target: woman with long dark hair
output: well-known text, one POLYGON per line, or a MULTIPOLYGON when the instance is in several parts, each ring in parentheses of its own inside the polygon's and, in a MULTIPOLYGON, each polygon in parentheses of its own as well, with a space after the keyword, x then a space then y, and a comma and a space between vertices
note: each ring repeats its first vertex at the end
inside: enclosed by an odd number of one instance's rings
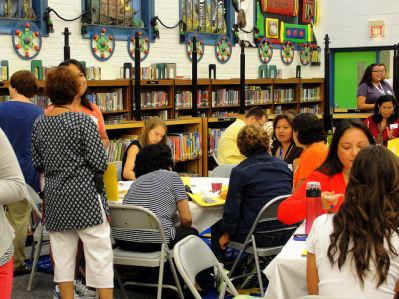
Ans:
POLYGON ((399 275, 399 159, 391 152, 382 146, 370 146, 361 150, 353 163, 345 196, 345 200, 336 215, 331 214, 323 215, 315 220, 307 241, 307 282, 309 295, 325 295, 344 296, 350 298, 366 298, 393 299, 395 292, 395 288, 399 275))

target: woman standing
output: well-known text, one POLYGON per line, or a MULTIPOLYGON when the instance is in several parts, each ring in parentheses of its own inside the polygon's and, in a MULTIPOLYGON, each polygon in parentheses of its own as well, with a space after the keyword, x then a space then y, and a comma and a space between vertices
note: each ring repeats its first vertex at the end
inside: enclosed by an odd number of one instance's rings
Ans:
POLYGON ((96 126, 90 117, 83 113, 72 112, 75 98, 80 93, 81 87, 78 76, 73 73, 64 65, 48 72, 46 83, 46 95, 52 100, 53 108, 37 119, 34 126, 32 138, 32 145, 33 163, 36 169, 44 174, 45 178, 44 192, 46 223, 46 227, 49 232, 51 245, 54 261, 54 280, 58 283, 62 299, 72 299, 74 295, 73 283, 75 271, 75 257, 79 238, 82 240, 86 259, 86 279, 87 285, 99 289, 100 298, 112 298, 113 278, 113 259, 110 235, 110 229, 106 216, 108 208, 100 175, 107 169, 107 157, 96 126))
POLYGON ((396 99, 390 95, 384 95, 379 98, 376 103, 374 109, 374 114, 368 117, 365 121, 365 123, 378 144, 387 146, 388 140, 398 137, 399 133, 399 120, 398 107, 396 99))
POLYGON ((357 95, 357 108, 364 110, 372 110, 379 97, 383 95, 395 95, 392 89, 388 83, 382 80, 382 72, 381 67, 377 64, 370 64, 366 69, 358 88, 357 95))

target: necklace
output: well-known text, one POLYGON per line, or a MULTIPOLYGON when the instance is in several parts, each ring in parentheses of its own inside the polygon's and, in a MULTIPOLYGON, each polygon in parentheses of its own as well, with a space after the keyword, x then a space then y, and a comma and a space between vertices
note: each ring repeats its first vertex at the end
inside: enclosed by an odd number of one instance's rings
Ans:
POLYGON ((54 107, 59 108, 64 108, 70 111, 72 111, 69 107, 61 105, 54 105, 54 107))

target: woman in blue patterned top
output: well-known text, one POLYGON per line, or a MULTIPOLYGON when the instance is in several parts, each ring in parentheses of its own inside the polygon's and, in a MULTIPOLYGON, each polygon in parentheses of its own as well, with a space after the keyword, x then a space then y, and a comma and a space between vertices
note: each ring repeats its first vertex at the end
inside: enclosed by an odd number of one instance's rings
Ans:
POLYGON ((45 175, 44 197, 45 209, 45 221, 46 227, 50 234, 50 240, 55 265, 54 270, 54 281, 58 283, 62 299, 72 299, 74 295, 73 285, 75 265, 75 257, 79 238, 83 241, 86 260, 86 279, 87 285, 99 289, 100 298, 112 298, 113 290, 113 257, 110 236, 110 228, 107 219, 108 209, 103 186, 99 184, 99 177, 107 168, 107 157, 96 126, 90 117, 83 113, 71 111, 71 106, 79 91, 79 83, 77 75, 73 74, 67 67, 62 66, 52 70, 48 74, 46 80, 46 94, 52 101, 54 109, 39 117, 34 124, 32 139, 32 153, 34 167, 45 175))

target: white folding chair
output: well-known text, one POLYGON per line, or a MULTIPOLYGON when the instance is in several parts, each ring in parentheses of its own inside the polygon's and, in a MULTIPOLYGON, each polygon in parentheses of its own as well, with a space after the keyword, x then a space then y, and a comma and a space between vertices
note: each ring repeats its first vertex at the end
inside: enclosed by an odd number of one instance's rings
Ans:
MULTIPOLYGON (((195 278, 198 273, 204 270, 212 267, 216 268, 218 274, 227 285, 229 292, 235 296, 239 295, 237 291, 227 275, 209 247, 198 237, 193 235, 192 235, 190 235, 177 243, 173 250, 174 259, 178 270, 191 292, 196 299, 201 299, 201 296, 195 287, 195 278)), ((224 294, 226 289, 224 286, 218 298, 224 298, 224 294)))
POLYGON ((121 162, 118 161, 116 165, 117 175, 117 180, 118 182, 122 180, 122 171, 123 171, 121 162))
POLYGON ((119 234, 128 233, 132 230, 141 230, 146 233, 151 232, 158 232, 162 240, 161 250, 153 252, 144 252, 128 251, 117 248, 113 250, 114 258, 114 266, 119 265, 150 267, 159 267, 158 284, 135 282, 122 282, 115 266, 115 276, 121 288, 124 297, 127 298, 124 286, 129 285, 138 285, 150 287, 157 287, 157 299, 161 299, 162 295, 162 288, 169 288, 175 290, 179 294, 180 298, 184 298, 172 259, 172 253, 169 249, 162 225, 156 215, 149 210, 143 207, 131 205, 113 205, 109 207, 112 220, 111 224, 112 234, 114 238, 119 234), (176 285, 177 286, 167 285, 163 285, 164 264, 168 260, 176 285))
MULTIPOLYGON (((255 273, 250 273, 233 277, 234 271, 241 257, 244 252, 253 255, 254 257, 259 286, 262 297, 264 296, 264 290, 259 261, 259 257, 273 256, 278 254, 284 246, 284 245, 269 247, 257 247, 255 239, 255 235, 257 227, 260 223, 277 220, 277 211, 278 207, 283 200, 290 196, 290 194, 276 197, 267 203, 258 214, 244 242, 242 243, 232 241, 228 243, 228 247, 239 250, 238 254, 229 273, 229 277, 232 279, 251 275, 255 273)), ((295 230, 297 226, 286 226, 266 233, 275 233, 285 231, 295 230)))
POLYGON ((238 165, 236 164, 223 164, 225 165, 220 165, 218 166, 212 171, 211 176, 212 177, 226 178, 230 178, 231 172, 234 167, 238 165))

